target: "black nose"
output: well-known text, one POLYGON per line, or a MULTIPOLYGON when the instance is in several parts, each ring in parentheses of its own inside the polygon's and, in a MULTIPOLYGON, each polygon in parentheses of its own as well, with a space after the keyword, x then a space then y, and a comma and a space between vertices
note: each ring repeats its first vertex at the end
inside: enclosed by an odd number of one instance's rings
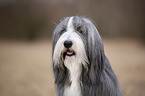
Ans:
POLYGON ((70 48, 72 45, 73 44, 72 41, 68 40, 67 39, 64 43, 64 45, 66 48, 70 48))

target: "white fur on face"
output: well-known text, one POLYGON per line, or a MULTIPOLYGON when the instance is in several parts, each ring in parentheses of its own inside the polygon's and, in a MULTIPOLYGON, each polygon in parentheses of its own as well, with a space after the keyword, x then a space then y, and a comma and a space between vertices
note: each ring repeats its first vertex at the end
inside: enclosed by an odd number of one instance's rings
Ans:
POLYGON ((65 51, 64 42, 67 40, 73 41, 71 42, 73 43, 71 49, 73 49, 75 53, 76 54, 72 56, 68 56, 66 55, 64 62, 64 64, 67 68, 68 69, 70 74, 69 76, 70 82, 71 80, 71 84, 70 86, 66 86, 64 93, 64 96, 81 96, 80 79, 81 71, 82 71, 81 67, 82 69, 82 63, 85 67, 86 66, 86 62, 88 62, 87 56, 86 55, 85 46, 80 36, 78 35, 73 26, 73 18, 72 16, 68 22, 67 29, 67 31, 61 35, 57 42, 55 46, 53 57, 53 62, 55 62, 55 64, 61 64, 59 63, 61 58, 63 54, 61 54, 65 51))
MULTIPOLYGON (((73 20, 73 17, 71 17, 68 23, 67 27, 67 31, 61 35, 57 42, 55 46, 53 57, 53 62, 55 62, 55 64, 59 64, 61 58, 63 54, 61 54, 65 51, 64 42, 67 40, 71 40, 73 44, 72 45, 71 49, 73 49, 75 51, 76 55, 74 55, 78 62, 83 64, 85 67, 86 65, 87 60, 88 62, 85 50, 85 46, 81 38, 75 31, 74 27, 73 26, 73 22, 72 24, 73 20)), ((65 61, 68 57, 70 56, 66 56, 65 61)), ((72 55, 71 57, 73 57, 72 55)))

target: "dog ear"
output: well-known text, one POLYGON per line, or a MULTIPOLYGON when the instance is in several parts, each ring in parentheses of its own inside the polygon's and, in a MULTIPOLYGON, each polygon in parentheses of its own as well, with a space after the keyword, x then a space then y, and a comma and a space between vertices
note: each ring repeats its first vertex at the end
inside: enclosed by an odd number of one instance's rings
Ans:
POLYGON ((95 26, 91 23, 92 24, 88 26, 88 48, 87 48, 89 64, 89 74, 88 72, 89 77, 88 78, 90 79, 91 83, 99 83, 100 79, 100 77, 102 73, 104 66, 104 58, 105 58, 103 45, 102 40, 98 32, 98 31, 95 26))

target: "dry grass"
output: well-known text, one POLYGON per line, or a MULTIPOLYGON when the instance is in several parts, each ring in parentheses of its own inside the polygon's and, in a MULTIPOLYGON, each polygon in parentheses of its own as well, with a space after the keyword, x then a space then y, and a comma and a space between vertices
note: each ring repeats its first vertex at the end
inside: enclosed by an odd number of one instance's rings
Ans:
MULTIPOLYGON (((2 42, 1 40, 0 45, 0 96, 54 96, 55 92, 54 87, 54 81, 52 72, 51 55, 51 43, 48 41, 30 42, 32 43, 26 42, 17 42, 9 41, 2 42)), ((111 40, 105 39, 104 41, 105 51, 118 78, 124 94, 124 96, 145 96, 145 48, 137 41, 124 39, 126 40, 111 40)))

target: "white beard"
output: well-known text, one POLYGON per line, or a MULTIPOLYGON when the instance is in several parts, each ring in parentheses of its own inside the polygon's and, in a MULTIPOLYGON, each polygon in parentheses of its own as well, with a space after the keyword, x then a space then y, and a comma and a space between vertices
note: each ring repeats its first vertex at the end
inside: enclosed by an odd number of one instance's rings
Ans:
POLYGON ((75 57, 75 56, 70 57, 66 56, 64 63, 65 65, 68 69, 70 74, 69 75, 69 80, 71 81, 71 85, 69 86, 67 86, 65 87, 64 96, 81 96, 80 80, 80 77, 82 68, 80 60, 77 59, 80 59, 75 57))

